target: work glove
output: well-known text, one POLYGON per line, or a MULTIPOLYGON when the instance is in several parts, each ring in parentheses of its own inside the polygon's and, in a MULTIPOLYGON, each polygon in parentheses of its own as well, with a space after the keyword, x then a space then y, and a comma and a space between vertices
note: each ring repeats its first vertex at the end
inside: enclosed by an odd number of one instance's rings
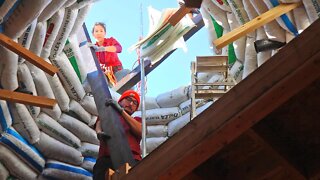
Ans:
POLYGON ((103 46, 97 46, 96 44, 88 43, 87 42, 87 46, 94 49, 96 53, 97 52, 105 51, 105 47, 103 46))
POLYGON ((121 114, 124 110, 118 103, 118 102, 112 99, 107 99, 105 103, 106 106, 111 106, 117 111, 121 114))

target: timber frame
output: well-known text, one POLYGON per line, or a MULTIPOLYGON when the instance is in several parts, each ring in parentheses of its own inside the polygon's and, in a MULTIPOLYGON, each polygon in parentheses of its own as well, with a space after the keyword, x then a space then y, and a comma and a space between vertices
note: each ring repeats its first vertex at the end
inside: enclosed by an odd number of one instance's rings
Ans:
MULTIPOLYGON (((269 170, 255 178, 261 178, 280 177, 279 173, 286 169, 286 176, 280 176, 292 179, 316 179, 320 173, 320 142, 319 130, 320 102, 319 94, 320 84, 320 20, 318 19, 303 32, 280 50, 264 64, 237 85, 172 137, 156 149, 128 172, 124 179, 134 179, 138 177, 142 179, 179 179, 202 178, 196 171, 201 171, 201 165, 211 159, 224 159, 220 155, 234 143, 239 142, 239 138, 244 134, 258 142, 262 146, 278 160, 281 166, 270 165, 269 170), (290 137, 292 142, 300 142, 295 144, 285 143, 287 135, 282 135, 285 139, 272 140, 270 132, 261 133, 269 129, 262 124, 268 124, 272 128, 272 119, 278 119, 282 111, 289 117, 296 120, 286 122, 288 126, 293 127, 299 132, 301 127, 291 126, 290 123, 303 124, 306 120, 309 128, 302 132, 314 132, 311 136, 303 137, 304 133, 295 133, 285 128, 282 132, 301 135, 297 137, 290 137), (297 103, 296 113, 300 112, 298 118, 295 112, 285 111, 286 107, 297 103), (292 153, 284 150, 291 148, 284 145, 286 144, 296 148, 292 153), (313 138, 309 144, 303 144, 309 138, 313 138), (309 154, 301 154, 301 158, 297 157, 297 152, 309 154), (299 103, 306 105, 299 107, 299 103), (296 144, 303 147, 295 147, 296 144), (305 101, 304 96, 308 97, 305 101)), ((216 169, 219 179, 228 179, 231 177, 224 176, 216 169)), ((215 169, 211 166, 205 169, 215 169)))

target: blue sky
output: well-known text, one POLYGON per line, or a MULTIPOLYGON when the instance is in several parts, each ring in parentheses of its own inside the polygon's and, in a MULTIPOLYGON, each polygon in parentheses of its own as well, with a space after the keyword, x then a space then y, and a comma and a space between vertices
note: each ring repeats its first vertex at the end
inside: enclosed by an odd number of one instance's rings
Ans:
MULTIPOLYGON (((85 22, 90 33, 94 22, 100 21, 106 23, 107 29, 107 37, 111 36, 117 39, 121 44, 124 50, 119 55, 124 67, 131 70, 137 58, 135 51, 129 51, 128 48, 137 42, 139 37, 141 34, 141 16, 140 7, 142 3, 143 33, 145 37, 149 30, 147 7, 151 5, 154 8, 158 10, 162 10, 166 8, 174 8, 178 6, 176 0, 100 0, 93 5, 87 17, 85 22)), ((190 80, 191 76, 190 71, 190 62, 194 60, 196 56, 205 55, 212 55, 212 51, 210 50, 207 32, 205 28, 203 28, 187 41, 188 52, 186 53, 181 49, 176 50, 173 54, 147 76, 147 92, 146 96, 156 97, 158 95, 172 90, 181 86, 190 84, 190 80)), ((93 37, 90 38, 94 41, 93 37)))

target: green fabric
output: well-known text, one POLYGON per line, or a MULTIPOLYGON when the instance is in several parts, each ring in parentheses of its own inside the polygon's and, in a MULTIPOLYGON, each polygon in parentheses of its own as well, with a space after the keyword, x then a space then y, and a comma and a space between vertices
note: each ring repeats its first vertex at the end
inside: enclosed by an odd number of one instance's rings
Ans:
MULTIPOLYGON (((234 64, 237 58, 236 57, 235 51, 234 50, 233 43, 232 43, 228 45, 228 63, 230 67, 234 64)), ((211 19, 215 29, 217 38, 219 38, 223 36, 223 27, 217 23, 215 19, 210 15, 211 19)))
POLYGON ((71 47, 70 48, 70 43, 68 39, 63 50, 67 56, 71 64, 79 79, 82 84, 81 74, 78 66, 77 61, 74 55, 74 53, 71 47))

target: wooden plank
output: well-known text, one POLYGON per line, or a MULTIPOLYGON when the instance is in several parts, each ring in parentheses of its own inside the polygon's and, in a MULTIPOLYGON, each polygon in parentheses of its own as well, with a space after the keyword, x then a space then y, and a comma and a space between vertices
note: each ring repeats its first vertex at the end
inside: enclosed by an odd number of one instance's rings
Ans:
POLYGON ((10 38, 1 33, 0 34, 0 44, 7 48, 8 49, 14 52, 34 65, 41 69, 47 73, 52 76, 57 72, 58 72, 58 69, 54 66, 44 60, 40 57, 36 55, 21 45, 15 42, 10 38))
POLYGON ((179 23, 179 22, 185 15, 191 11, 191 8, 186 7, 185 5, 181 5, 177 12, 172 15, 169 19, 168 22, 173 26, 174 26, 179 23))
MULTIPOLYGON (((101 123, 101 127, 104 133, 106 133, 109 137, 105 142, 108 146, 112 162, 115 169, 119 168, 126 163, 128 163, 133 166, 135 163, 129 144, 122 125, 120 119, 120 115, 110 106, 105 106, 105 100, 112 98, 108 86, 105 74, 101 70, 99 61, 96 56, 95 51, 91 48, 90 48, 97 70, 88 74, 87 77, 89 83, 91 87, 95 102, 98 112, 101 123)), ((91 42, 89 34, 84 23, 83 30, 86 36, 88 42, 91 42)))
POLYGON ((16 92, 11 91, 3 89, 0 89, 0 99, 16 103, 18 103, 35 106, 46 108, 51 108, 51 110, 56 103, 57 103, 55 99, 51 99, 46 97, 39 96, 35 96, 28 94, 16 92))
POLYGON ((222 64, 227 65, 228 60, 228 56, 198 56, 196 57, 197 65, 220 65, 222 64))
POLYGON ((215 46, 216 46, 218 50, 247 34, 268 23, 272 21, 283 14, 284 14, 298 7, 302 4, 302 2, 298 2, 298 3, 285 4, 281 4, 260 15, 243 25, 237 28, 226 34, 214 41, 215 46))
MULTIPOLYGON (((115 87, 115 88, 118 93, 122 93, 126 90, 130 89, 131 88, 139 82, 141 78, 140 75, 140 69, 135 68, 134 73, 127 75, 129 77, 124 77, 123 80, 119 81, 115 87)), ((201 14, 198 14, 193 20, 196 25, 195 27, 194 27, 188 32, 183 36, 186 42, 190 37, 191 37, 203 27, 204 27, 204 22, 203 22, 201 14)), ((150 67, 151 66, 145 66, 145 74, 146 76, 156 68, 170 56, 176 49, 174 49, 168 53, 162 58, 157 62, 150 67)))
POLYGON ((266 151, 278 160, 280 161, 280 162, 283 166, 285 168, 290 172, 290 174, 298 180, 305 180, 306 178, 291 164, 283 157, 276 151, 262 138, 254 131, 255 130, 250 129, 244 134, 246 134, 250 137, 256 141, 261 145, 263 146, 266 151))
POLYGON ((228 66, 222 66, 206 65, 207 66, 199 65, 201 66, 197 65, 196 67, 196 71, 199 72, 212 72, 210 73, 219 72, 227 72, 228 68, 228 66))
POLYGON ((264 117, 315 80, 320 77, 320 20, 318 19, 300 35, 294 39, 255 71, 229 91, 223 97, 218 100, 172 137, 162 144, 130 171, 125 179, 131 179, 138 176, 142 179, 150 179, 156 177, 160 179, 178 179, 185 176, 200 164, 213 155, 264 117))

